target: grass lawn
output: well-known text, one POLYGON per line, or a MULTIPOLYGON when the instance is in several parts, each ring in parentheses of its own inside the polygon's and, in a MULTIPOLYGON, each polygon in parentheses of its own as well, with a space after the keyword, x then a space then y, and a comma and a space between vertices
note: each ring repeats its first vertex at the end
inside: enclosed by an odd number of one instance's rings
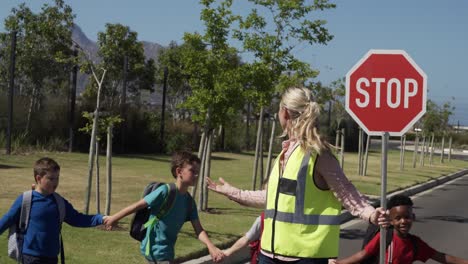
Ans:
MULTIPOLYGON (((87 154, 71 153, 35 153, 37 154, 10 156, 0 155, 0 214, 4 215, 18 195, 33 183, 32 168, 34 161, 43 156, 48 156, 57 160, 61 167, 60 185, 58 191, 80 211, 84 209, 85 188, 87 183, 87 154)), ((68 263, 144 263, 143 257, 139 253, 139 243, 128 236, 129 216, 121 221, 121 227, 118 231, 107 232, 97 228, 73 228, 65 224, 63 230, 65 253, 68 263)), ((144 186, 151 181, 172 181, 168 156, 148 155, 130 155, 113 157, 113 180, 112 213, 139 199, 144 186)), ((200 213, 201 222, 213 241, 219 245, 226 244, 244 234, 258 214, 260 210, 242 207, 214 193, 210 193, 209 203, 210 213, 200 213)), ((431 167, 427 158, 424 167, 419 167, 419 158, 416 168, 412 168, 412 153, 407 152, 405 156, 405 171, 399 171, 399 151, 390 151, 388 157, 388 191, 396 190, 468 168, 468 162, 455 160, 441 164, 439 156, 434 156, 434 163, 431 167)), ((211 177, 215 179, 222 177, 235 186, 246 189, 251 187, 253 156, 248 154, 217 153, 213 154, 211 177)), ((369 157, 368 176, 357 176, 357 154, 346 153, 344 169, 348 177, 360 191, 366 194, 378 195, 380 191, 380 152, 371 152, 369 157)), ((195 237, 190 224, 186 224, 180 233, 176 247, 176 257, 185 258, 202 254, 205 248, 195 237)), ((0 238, 0 263, 15 263, 6 256, 7 240, 7 230, 0 238)), ((105 157, 101 157, 101 212, 105 204, 105 157)), ((95 190, 95 179, 93 179, 91 213, 96 213, 95 190)))

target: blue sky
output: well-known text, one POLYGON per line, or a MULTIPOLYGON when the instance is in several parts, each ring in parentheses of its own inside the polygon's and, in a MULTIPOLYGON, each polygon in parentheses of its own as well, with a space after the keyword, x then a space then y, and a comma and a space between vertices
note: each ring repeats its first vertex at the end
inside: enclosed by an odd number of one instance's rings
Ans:
MULTIPOLYGON (((346 75, 347 71, 370 49, 404 49, 428 76, 428 98, 439 103, 449 101, 456 107, 452 122, 468 126, 468 85, 465 78, 468 74, 468 1, 462 0, 443 1, 427 0, 398 0, 386 1, 364 0, 340 0, 334 1, 338 8, 317 13, 313 16, 328 20, 328 28, 334 38, 327 46, 301 46, 294 52, 297 57, 309 63, 321 72, 317 80, 327 84, 346 75)), ((97 32, 103 31, 106 23, 123 23, 139 34, 139 39, 155 42, 166 45, 172 40, 180 42, 184 32, 203 31, 203 24, 199 21, 200 6, 196 0, 142 0, 138 1, 118 0, 68 0, 76 15, 76 22, 90 39, 96 40, 97 32)), ((12 0, 0 0, 0 17, 2 24, 0 31, 4 31, 3 21, 13 7, 24 1, 12 0)), ((52 2, 44 0, 31 0, 26 3, 37 12, 42 4, 52 2)), ((249 9, 238 0, 235 7, 241 10, 249 9)))

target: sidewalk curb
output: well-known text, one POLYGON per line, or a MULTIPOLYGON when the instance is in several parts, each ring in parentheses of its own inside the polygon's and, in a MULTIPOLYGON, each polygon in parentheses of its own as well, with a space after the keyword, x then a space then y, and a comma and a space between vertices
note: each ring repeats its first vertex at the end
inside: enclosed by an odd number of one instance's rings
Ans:
MULTIPOLYGON (((429 181, 412 186, 406 189, 395 191, 387 194, 387 199, 395 195, 399 194, 403 194, 411 196, 435 187, 465 175, 468 174, 468 169, 465 169, 458 172, 448 175, 433 179, 429 181)), ((224 264, 229 263, 244 263, 249 260, 247 256, 249 250, 245 250, 235 256, 231 256, 228 261, 223 262, 224 264)), ((207 255, 202 257, 183 262, 180 263, 184 264, 210 264, 212 263, 210 255, 207 255)), ((340 216, 340 220, 341 224, 345 223, 355 218, 349 211, 343 210, 340 216)), ((377 208, 380 204, 380 199, 371 199, 371 205, 377 208)))
MULTIPOLYGON (((468 169, 465 169, 458 172, 448 175, 439 177, 426 182, 411 186, 406 189, 395 191, 387 194, 387 199, 388 199, 395 195, 403 194, 408 196, 412 196, 419 193, 435 187, 460 177, 468 173, 468 169)), ((343 210, 340 216, 341 220, 341 224, 345 223, 349 221, 354 218, 349 211, 343 210)), ((380 198, 377 200, 371 201, 370 204, 375 207, 380 206, 380 198)))

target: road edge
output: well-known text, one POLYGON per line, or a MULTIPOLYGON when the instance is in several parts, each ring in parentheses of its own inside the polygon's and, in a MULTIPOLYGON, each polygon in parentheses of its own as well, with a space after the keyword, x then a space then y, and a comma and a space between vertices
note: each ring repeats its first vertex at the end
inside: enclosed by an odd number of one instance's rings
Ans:
MULTIPOLYGON (((400 194, 404 194, 410 196, 417 194, 435 187, 443 184, 447 182, 468 174, 468 169, 464 169, 457 172, 429 180, 429 181, 414 185, 405 189, 401 190, 394 191, 387 194, 387 199, 395 195, 400 194)), ((244 263, 249 260, 248 250, 244 250, 234 256, 230 256, 228 262, 222 262, 225 263, 244 263)), ((208 264, 212 263, 210 254, 202 257, 182 262, 179 263, 183 264, 208 264)), ((343 210, 340 216, 341 225, 355 218, 348 210, 343 210)), ((380 199, 370 199, 370 204, 375 207, 378 207, 380 204, 380 199)), ((234 241, 230 243, 227 244, 232 244, 234 241)))

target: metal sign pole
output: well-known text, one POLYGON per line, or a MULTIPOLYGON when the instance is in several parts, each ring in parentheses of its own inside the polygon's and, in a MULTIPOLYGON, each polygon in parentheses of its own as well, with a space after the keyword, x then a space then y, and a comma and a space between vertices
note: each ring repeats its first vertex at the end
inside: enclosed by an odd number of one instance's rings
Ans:
MULTIPOLYGON (((387 159, 388 143, 389 133, 385 131, 382 135, 382 148, 381 171, 381 199, 380 206, 386 211, 386 200, 387 178, 387 159)), ((379 264, 385 264, 386 246, 386 232, 385 228, 381 226, 380 229, 380 253, 379 264)))

